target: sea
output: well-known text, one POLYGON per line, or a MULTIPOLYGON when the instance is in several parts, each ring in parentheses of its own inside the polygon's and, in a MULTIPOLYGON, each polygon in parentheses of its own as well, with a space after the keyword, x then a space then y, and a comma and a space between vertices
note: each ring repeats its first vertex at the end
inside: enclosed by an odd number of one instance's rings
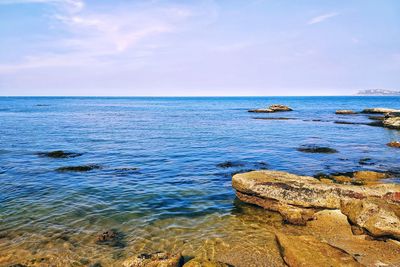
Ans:
MULTIPOLYGON (((336 115, 334 110, 345 109, 360 111, 366 108, 381 107, 400 109, 400 96, 334 96, 328 97, 0 97, 0 267, 29 261, 35 266, 54 266, 114 266, 133 255, 158 251, 182 251, 189 255, 213 255, 218 252, 228 257, 238 250, 249 256, 254 255, 254 248, 272 254, 280 252, 266 244, 274 239, 271 226, 281 224, 279 215, 242 203, 236 199, 231 183, 232 174, 262 169, 285 171, 301 175, 311 175, 366 170, 400 172, 400 150, 386 146, 389 141, 400 141, 400 131, 368 125, 372 121, 366 114, 336 115), (248 113, 249 109, 266 107, 272 104, 283 104, 293 108, 291 112, 269 113, 248 113), (333 148, 339 152, 330 154, 306 153, 296 150, 305 144, 333 148), (70 158, 51 158, 39 154, 58 150, 81 154, 70 158), (98 241, 98 235, 111 229, 117 234, 117 241, 105 244, 98 241), (58 168, 83 165, 97 166, 93 170, 82 172, 59 171, 58 168)), ((400 179, 396 176, 387 181, 398 183, 400 179)))

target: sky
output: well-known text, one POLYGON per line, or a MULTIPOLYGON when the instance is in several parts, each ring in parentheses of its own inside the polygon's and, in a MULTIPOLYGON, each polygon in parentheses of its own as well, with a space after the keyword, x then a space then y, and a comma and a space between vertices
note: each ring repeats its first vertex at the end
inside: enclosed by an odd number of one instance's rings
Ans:
POLYGON ((332 95, 351 95, 359 90, 375 88, 400 90, 400 1, 393 0, 210 0, 50 0, 0 0, 0 95, 78 96, 207 96, 332 95))

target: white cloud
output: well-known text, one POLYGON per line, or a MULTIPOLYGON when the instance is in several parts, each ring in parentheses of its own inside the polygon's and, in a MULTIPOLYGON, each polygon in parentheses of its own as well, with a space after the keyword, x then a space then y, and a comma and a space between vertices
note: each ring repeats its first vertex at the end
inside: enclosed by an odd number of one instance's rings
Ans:
POLYGON ((307 24, 310 25, 322 22, 326 20, 337 16, 338 14, 339 16, 339 13, 333 12, 331 13, 324 14, 316 17, 315 17, 310 20, 309 20, 307 24))

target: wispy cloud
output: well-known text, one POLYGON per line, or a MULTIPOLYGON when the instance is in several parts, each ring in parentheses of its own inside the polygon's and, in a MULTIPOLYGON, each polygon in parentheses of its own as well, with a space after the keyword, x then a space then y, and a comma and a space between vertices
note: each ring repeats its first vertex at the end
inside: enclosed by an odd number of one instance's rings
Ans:
MULTIPOLYGON (((118 61, 118 57, 137 58, 135 57, 152 54, 148 51, 157 49, 161 46, 152 45, 151 38, 161 38, 163 34, 177 32, 192 15, 192 10, 186 6, 149 4, 138 7, 133 4, 127 6, 123 9, 116 7, 109 7, 106 12, 93 8, 82 0, 17 0, 12 3, 43 3, 55 5, 54 13, 50 16, 52 27, 67 33, 62 39, 56 37, 48 42, 49 51, 40 51, 36 54, 27 56, 19 62, 12 64, 0 65, 0 72, 11 72, 26 69, 49 67, 93 65, 106 64, 113 61, 118 61), (53 47, 55 51, 61 48, 64 52, 51 52, 53 47)), ((0 1, 4 4, 12 1, 0 1)))
POLYGON ((330 13, 324 14, 313 18, 310 20, 309 20, 307 24, 310 25, 322 22, 328 19, 335 17, 339 15, 340 14, 336 12, 332 12, 330 13))

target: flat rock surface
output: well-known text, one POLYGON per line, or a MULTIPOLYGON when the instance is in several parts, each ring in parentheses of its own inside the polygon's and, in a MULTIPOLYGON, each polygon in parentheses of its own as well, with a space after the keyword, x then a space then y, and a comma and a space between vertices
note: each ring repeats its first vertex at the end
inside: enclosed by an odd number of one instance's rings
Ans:
POLYGON ((355 260, 352 256, 347 253, 324 242, 323 242, 312 236, 289 236, 281 233, 277 233, 276 237, 282 253, 282 256, 287 264, 291 267, 326 266, 341 266, 358 266, 363 266, 355 260))

